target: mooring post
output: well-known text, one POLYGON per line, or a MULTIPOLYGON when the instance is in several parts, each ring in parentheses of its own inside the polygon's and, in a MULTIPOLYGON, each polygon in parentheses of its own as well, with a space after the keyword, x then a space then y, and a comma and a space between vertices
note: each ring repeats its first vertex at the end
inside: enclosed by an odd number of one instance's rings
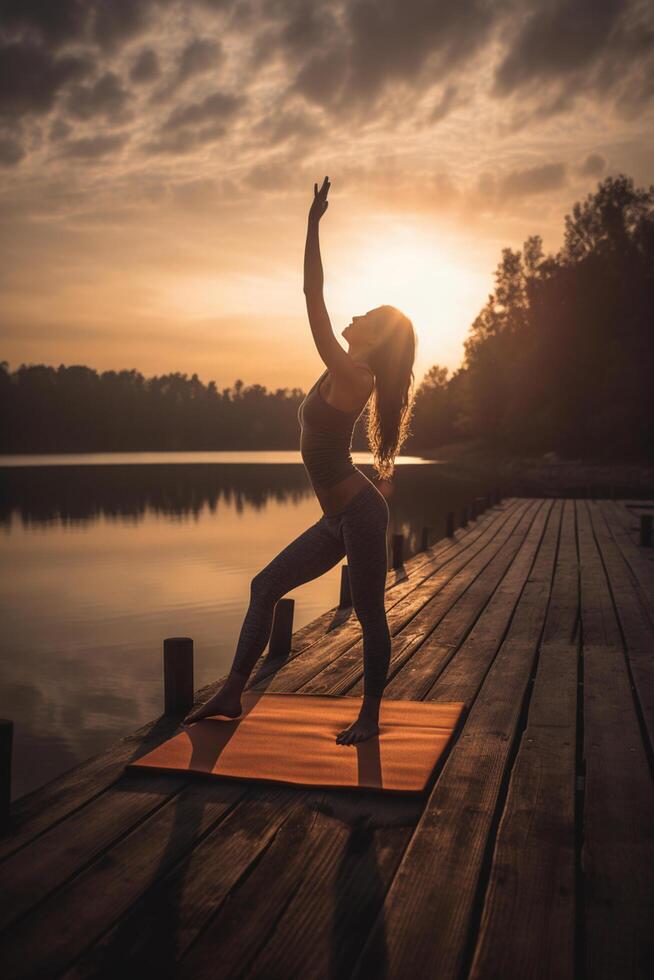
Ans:
POLYGON ((470 519, 475 520, 477 516, 476 498, 472 498, 470 505, 470 519))
POLYGON ((13 720, 0 719, 0 827, 4 828, 9 824, 11 801, 11 776, 13 729, 13 720))
POLYGON ((340 594, 338 608, 346 608, 352 606, 348 564, 343 564, 341 567, 341 571, 340 594))
POLYGON ((448 512, 446 516, 446 537, 454 537, 454 512, 448 512))
POLYGON ((464 505, 462 509, 461 522, 461 526, 466 527, 468 523, 468 508, 464 505))
POLYGON ((397 533, 392 535, 392 568, 397 569, 403 566, 404 535, 401 533, 397 533))
POLYGON ((421 541, 421 546, 420 550, 423 551, 428 550, 429 544, 430 526, 423 526, 422 530, 421 541))
POLYGON ((640 521, 640 544, 644 547, 652 547, 652 514, 641 514, 640 521))
POLYGON ((193 653, 193 640, 189 637, 174 637, 164 639, 163 646, 164 674, 164 713, 170 715, 183 714, 192 709, 194 698, 193 653))
POLYGON ((283 598, 277 601, 274 611, 273 621, 268 651, 268 656, 274 658, 286 657, 290 654, 293 628, 294 599, 283 598))

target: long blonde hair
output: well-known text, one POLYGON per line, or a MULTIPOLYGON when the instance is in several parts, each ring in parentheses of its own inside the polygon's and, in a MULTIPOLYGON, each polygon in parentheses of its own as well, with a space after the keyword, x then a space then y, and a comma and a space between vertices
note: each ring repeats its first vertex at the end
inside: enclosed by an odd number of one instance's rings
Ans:
POLYGON ((412 321, 394 306, 384 305, 373 310, 382 321, 381 332, 385 337, 369 354, 367 360, 375 375, 375 389, 368 409, 367 424, 367 437, 379 478, 387 481, 393 476, 395 458, 410 432, 410 420, 413 409, 414 364, 417 340, 412 321))

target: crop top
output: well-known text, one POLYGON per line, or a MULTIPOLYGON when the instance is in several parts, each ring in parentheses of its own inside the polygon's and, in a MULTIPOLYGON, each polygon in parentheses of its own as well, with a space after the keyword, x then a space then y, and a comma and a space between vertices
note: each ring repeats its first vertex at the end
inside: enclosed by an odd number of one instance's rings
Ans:
POLYGON ((357 470, 351 458, 351 444, 354 426, 365 409, 349 411, 338 409, 326 402, 320 391, 320 385, 328 373, 328 368, 312 387, 298 408, 298 418, 301 426, 300 449, 303 461, 312 485, 319 489, 329 489, 357 470))

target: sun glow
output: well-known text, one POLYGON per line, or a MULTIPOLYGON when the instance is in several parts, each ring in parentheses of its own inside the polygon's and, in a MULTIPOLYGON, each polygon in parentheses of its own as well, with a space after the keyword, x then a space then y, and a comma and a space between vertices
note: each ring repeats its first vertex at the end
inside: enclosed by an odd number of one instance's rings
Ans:
POLYGON ((464 340, 469 327, 485 301, 490 285, 488 274, 472 270, 459 248, 449 247, 437 234, 403 224, 390 225, 386 218, 381 232, 358 243, 355 248, 339 255, 329 275, 325 290, 327 305, 331 312, 334 331, 339 334, 355 315, 361 315, 382 304, 392 304, 412 319, 418 337, 417 376, 436 362, 454 369, 462 362, 464 340))

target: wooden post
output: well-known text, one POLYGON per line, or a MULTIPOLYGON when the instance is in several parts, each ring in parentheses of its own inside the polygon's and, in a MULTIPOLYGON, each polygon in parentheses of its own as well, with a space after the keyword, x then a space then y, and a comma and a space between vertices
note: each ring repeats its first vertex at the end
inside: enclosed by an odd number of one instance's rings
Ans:
POLYGON ((0 827, 4 828, 8 825, 10 817, 11 795, 11 776, 13 732, 13 721, 6 719, 0 719, 0 827))
POLYGON ((466 527, 468 523, 468 508, 464 505, 462 509, 461 522, 461 526, 466 527))
POLYGON ((501 503, 502 497, 502 493, 500 488, 496 488, 495 491, 495 503, 497 504, 501 503))
POLYGON ((641 514, 640 521, 640 544, 644 547, 652 547, 652 514, 641 514))
POLYGON ((428 550, 429 546, 429 542, 430 526, 423 526, 422 531, 421 542, 421 546, 420 550, 423 551, 428 550))
POLYGON ((476 498, 472 498, 470 505, 470 519, 475 520, 477 516, 476 498))
POLYGON ((446 537, 454 537, 454 512, 448 512, 446 516, 446 537))
POLYGON ((393 534, 392 539, 392 568, 395 569, 402 567, 403 563, 404 536, 401 532, 397 534, 393 534))
POLYGON ((341 566, 341 571, 340 594, 338 608, 344 608, 351 607, 352 603, 349 578, 349 571, 347 563, 341 566))
POLYGON ((486 494, 485 503, 485 509, 493 506, 493 496, 491 491, 490 491, 486 494))
POLYGON ((286 658, 290 653, 293 628, 294 599, 282 598, 276 603, 268 651, 268 656, 274 658, 286 658))
POLYGON ((193 640, 189 637, 174 637, 164 639, 163 648, 164 672, 164 706, 165 714, 170 715, 184 714, 192 708, 194 699, 193 656, 193 640))

